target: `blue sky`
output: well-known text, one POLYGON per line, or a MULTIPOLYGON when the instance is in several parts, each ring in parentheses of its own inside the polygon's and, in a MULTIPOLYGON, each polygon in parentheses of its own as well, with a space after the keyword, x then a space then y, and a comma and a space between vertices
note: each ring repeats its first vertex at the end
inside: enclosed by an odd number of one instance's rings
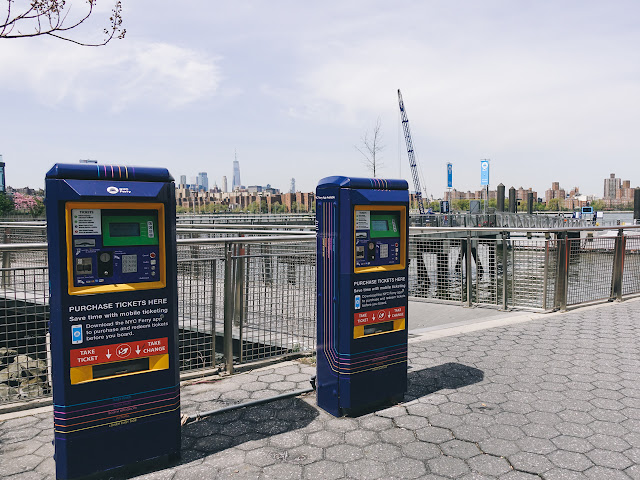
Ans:
MULTIPOLYGON (((428 196, 440 197, 446 186, 446 162, 453 162, 454 188, 479 190, 481 158, 491 158, 491 185, 534 187, 542 197, 553 180, 568 190, 577 185, 583 193, 602 195, 603 179, 613 172, 637 186, 640 182, 640 6, 637 1, 363 1, 337 2, 256 1, 228 2, 185 0, 178 4, 164 0, 122 0, 127 37, 100 48, 80 47, 54 39, 0 40, 0 151, 7 165, 7 183, 13 186, 42 187, 47 169, 56 162, 76 162, 81 158, 98 159, 101 163, 162 166, 191 180, 200 171, 208 172, 211 185, 226 175, 231 182, 233 154, 237 150, 243 185, 268 184, 287 190, 292 176, 299 190, 312 191, 320 178, 331 175, 370 176, 355 145, 381 118, 384 148, 380 176, 411 179, 398 114, 397 89, 401 88, 428 196)), ((91 26, 97 33, 103 26, 97 14, 91 26)), ((106 15, 110 1, 102 0, 100 6, 106 15)))

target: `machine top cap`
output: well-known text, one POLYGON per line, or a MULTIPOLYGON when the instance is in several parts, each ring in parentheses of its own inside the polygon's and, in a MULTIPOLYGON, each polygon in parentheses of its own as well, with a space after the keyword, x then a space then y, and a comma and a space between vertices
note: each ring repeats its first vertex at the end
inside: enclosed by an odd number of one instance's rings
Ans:
POLYGON ((166 168, 128 166, 120 165, 84 164, 56 164, 46 173, 46 178, 74 179, 83 180, 113 180, 163 182, 173 181, 174 179, 166 168))
POLYGON ((357 177, 333 176, 322 178, 318 183, 318 187, 332 185, 338 186, 342 188, 366 189, 381 190, 408 190, 408 184, 406 180, 402 179, 361 178, 357 177))

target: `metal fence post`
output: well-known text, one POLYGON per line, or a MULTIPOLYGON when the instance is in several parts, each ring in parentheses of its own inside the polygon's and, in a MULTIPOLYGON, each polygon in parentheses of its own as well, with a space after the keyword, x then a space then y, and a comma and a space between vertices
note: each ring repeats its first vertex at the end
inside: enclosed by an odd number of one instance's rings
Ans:
POLYGON ((543 293, 542 306, 543 310, 547 310, 547 299, 548 281, 549 259, 549 241, 548 232, 545 235, 545 257, 544 264, 543 293))
POLYGON ((619 228, 618 234, 615 240, 615 244, 612 274, 611 291, 610 300, 622 301, 622 288, 623 276, 624 262, 625 240, 623 230, 619 228))
POLYGON ((210 334, 211 336, 211 366, 215 368, 216 362, 216 336, 215 332, 216 328, 216 308, 217 304, 216 299, 217 282, 216 259, 213 259, 211 263, 211 283, 212 287, 211 296, 211 318, 210 316, 211 324, 210 334))
POLYGON ((238 288, 235 293, 236 297, 236 305, 237 309, 236 314, 239 324, 239 361, 241 364, 244 360, 244 329, 246 309, 246 300, 248 296, 249 281, 248 277, 249 269, 248 245, 246 249, 240 245, 240 255, 237 260, 238 264, 237 272, 240 282, 238 288))
POLYGON ((569 248, 568 239, 565 234, 558 234, 557 238, 558 244, 557 271, 554 307, 562 311, 566 311, 567 303, 568 281, 568 272, 569 248))
MULTIPOLYGON (((11 285, 11 272, 7 269, 11 269, 11 260, 12 252, 6 250, 2 252, 2 268, 4 269, 2 272, 2 287, 7 287, 11 285)), ((5 228, 4 235, 4 244, 8 244, 12 242, 10 242, 10 236, 9 236, 11 232, 9 228, 5 228)))
MULTIPOLYGON (((242 243, 235 246, 235 257, 236 255, 234 274, 235 285, 234 290, 234 324, 238 326, 242 329, 244 318, 245 280, 245 263, 246 259, 245 252, 245 248, 242 243)), ((242 334, 240 338, 242 339, 242 334)))
POLYGON ((9 270, 11 267, 11 252, 6 250, 2 252, 2 269, 3 267, 2 276, 2 287, 9 287, 11 284, 11 271, 9 270))
POLYGON ((508 300, 508 290, 507 286, 508 272, 508 254, 507 233, 502 231, 502 264, 503 286, 503 292, 502 310, 507 310, 508 300))
POLYGON ((470 232, 467 233, 466 248, 466 283, 467 295, 466 306, 471 308, 472 304, 472 284, 473 286, 472 277, 472 257, 471 236, 470 232))
POLYGON ((223 354, 227 373, 233 373, 233 306, 234 302, 233 293, 233 280, 232 257, 232 245, 225 243, 225 264, 224 287, 224 321, 223 344, 223 354))

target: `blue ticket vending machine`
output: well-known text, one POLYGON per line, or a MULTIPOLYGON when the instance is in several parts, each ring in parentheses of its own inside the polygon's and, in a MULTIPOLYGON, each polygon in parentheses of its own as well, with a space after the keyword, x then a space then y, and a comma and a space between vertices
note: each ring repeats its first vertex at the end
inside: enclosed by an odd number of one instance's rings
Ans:
POLYGON ((59 479, 76 478, 158 457, 175 457, 180 452, 180 417, 175 224, 175 196, 173 179, 167 169, 83 164, 73 165, 57 164, 46 174, 46 203, 50 288, 50 315, 56 475, 59 479))
POLYGON ((337 176, 321 179, 316 190, 317 248, 317 401, 319 406, 335 416, 355 413, 377 405, 402 399, 407 387, 407 324, 408 206, 409 199, 407 181, 401 180, 351 178, 337 176))

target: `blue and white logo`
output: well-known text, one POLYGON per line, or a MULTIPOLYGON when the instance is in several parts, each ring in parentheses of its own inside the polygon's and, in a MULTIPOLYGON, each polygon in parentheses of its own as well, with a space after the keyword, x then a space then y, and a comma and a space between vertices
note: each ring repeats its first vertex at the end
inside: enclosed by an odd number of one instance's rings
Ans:
POLYGON ((83 342, 82 325, 73 325, 71 329, 72 339, 72 344, 80 344, 83 342))
POLYGON ((355 295, 355 308, 356 310, 361 308, 361 295, 355 295))
POLYGON ((481 185, 489 185, 489 161, 485 159, 486 160, 481 160, 481 185))
POLYGON ((453 164, 449 163, 447 165, 447 186, 448 188, 452 188, 452 165, 453 164))

